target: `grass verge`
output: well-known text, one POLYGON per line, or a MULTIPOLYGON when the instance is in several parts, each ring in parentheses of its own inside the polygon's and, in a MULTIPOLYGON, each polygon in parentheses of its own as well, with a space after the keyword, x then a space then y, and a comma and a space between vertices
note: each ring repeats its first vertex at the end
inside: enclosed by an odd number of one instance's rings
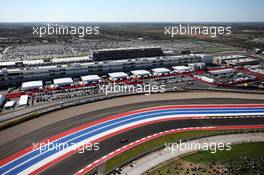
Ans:
POLYGON ((248 143, 242 144, 232 145, 232 149, 229 151, 219 151, 213 154, 209 151, 203 151, 191 154, 183 157, 179 159, 175 159, 167 162, 158 167, 153 169, 148 172, 149 175, 173 175, 178 174, 176 175, 191 174, 201 175, 210 174, 214 175, 221 174, 241 174, 246 175, 259 174, 263 174, 264 152, 263 153, 264 142, 259 142, 255 143, 248 143))
POLYGON ((217 131, 190 131, 179 133, 175 133, 163 136, 144 143, 139 145, 116 156, 106 162, 104 167, 104 171, 106 174, 110 172, 114 169, 118 167, 120 167, 136 159, 149 153, 162 148, 166 142, 171 142, 184 141, 198 138, 212 136, 217 135, 234 133, 234 130, 219 130, 217 131))

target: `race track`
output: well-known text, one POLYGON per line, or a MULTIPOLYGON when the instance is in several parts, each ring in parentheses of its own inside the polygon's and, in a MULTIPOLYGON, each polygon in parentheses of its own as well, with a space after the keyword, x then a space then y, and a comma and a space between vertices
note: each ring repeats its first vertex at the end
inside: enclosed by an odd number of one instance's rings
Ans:
MULTIPOLYGON (((44 172, 49 174, 53 172, 56 173, 60 164, 53 166, 55 164, 59 162, 67 168, 66 175, 77 168, 75 165, 73 168, 68 167, 61 161, 67 157, 72 158, 80 153, 70 157, 68 157, 78 151, 73 149, 89 142, 101 142, 102 154, 115 148, 115 142, 118 147, 120 142, 116 140, 111 146, 103 146, 103 140, 112 140, 116 134, 123 135, 120 133, 133 133, 127 131, 138 128, 141 128, 141 134, 136 135, 136 131, 133 130, 134 139, 142 137, 147 134, 150 134, 146 131, 151 131, 165 130, 197 125, 200 126, 217 125, 224 126, 226 121, 226 125, 233 125, 264 124, 264 121, 262 117, 264 114, 264 104, 250 104, 210 105, 175 105, 147 108, 141 109, 110 116, 93 121, 54 136, 48 139, 49 144, 58 145, 65 144, 69 145, 67 150, 57 146, 56 149, 47 149, 43 151, 43 147, 33 150, 33 146, 27 148, 8 157, 1 161, 1 174, 19 174, 17 173, 27 174, 31 173, 34 174, 39 173, 51 166, 54 167, 44 172), (145 126, 143 128, 154 127, 151 129, 147 129, 142 133, 142 126, 145 126), (237 118, 229 119, 225 117, 237 116, 242 118, 237 118), (216 117, 213 119, 209 117, 216 117), (216 118, 218 117, 223 117, 225 118, 216 118), (200 122, 193 122, 198 120, 200 122)), ((91 156, 86 157, 86 164, 96 158, 101 155, 98 152, 94 153, 91 152, 91 156)), ((75 163, 71 160, 72 165, 78 164, 81 167, 79 160, 75 163)), ((124 136, 130 138, 127 134, 124 136)))

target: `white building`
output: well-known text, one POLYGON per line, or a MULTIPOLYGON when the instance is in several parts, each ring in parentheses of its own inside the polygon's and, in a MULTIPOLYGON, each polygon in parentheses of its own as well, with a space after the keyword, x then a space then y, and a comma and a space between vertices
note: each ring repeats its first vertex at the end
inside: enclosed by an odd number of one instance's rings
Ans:
POLYGON ((55 58, 50 61, 53 63, 69 63, 80 62, 91 61, 92 59, 90 57, 86 56, 84 57, 74 57, 60 58, 55 58))
POLYGON ((72 79, 73 78, 68 77, 67 78, 63 78, 53 79, 54 86, 55 85, 61 86, 72 85, 74 83, 72 79))
POLYGON ((196 54, 201 57, 203 63, 207 64, 205 65, 210 65, 214 63, 214 57, 212 55, 206 54, 196 54))
POLYGON ((173 72, 180 73, 187 73, 191 72, 191 69, 189 67, 183 66, 175 66, 171 68, 175 71, 173 72))
POLYGON ((201 70, 205 69, 206 68, 206 64, 201 62, 197 63, 189 63, 188 66, 192 71, 201 70))
POLYGON ((27 65, 40 65, 44 63, 44 60, 26 60, 22 62, 24 63, 22 64, 27 65))
POLYGON ((227 74, 235 72, 236 70, 232 68, 227 68, 225 69, 213 70, 209 71, 210 74, 215 75, 227 74))
POLYGON ((226 63, 228 66, 240 66, 251 65, 255 65, 259 64, 260 61, 258 59, 252 58, 245 58, 243 59, 237 59, 231 60, 227 60, 226 63))
POLYGON ((170 73, 171 71, 169 69, 165 68, 154 68, 153 70, 152 68, 153 75, 166 75, 170 73))
POLYGON ((143 77, 148 77, 150 74, 150 72, 146 70, 133 70, 135 71, 131 71, 131 73, 133 76, 138 78, 143 77))
POLYGON ((41 81, 32 81, 28 82, 23 82, 21 88, 22 91, 29 90, 34 90, 38 89, 43 88, 43 82, 41 81))
POLYGON ((216 64, 226 64, 226 61, 231 60, 235 60, 247 58, 247 56, 241 55, 229 55, 227 56, 222 56, 214 57, 214 61, 212 61, 216 64))

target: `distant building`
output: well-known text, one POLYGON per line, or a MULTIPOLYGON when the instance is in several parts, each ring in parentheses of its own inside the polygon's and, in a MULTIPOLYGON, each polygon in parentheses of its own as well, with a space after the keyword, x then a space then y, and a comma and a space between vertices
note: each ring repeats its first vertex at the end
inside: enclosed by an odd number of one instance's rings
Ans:
POLYGON ((42 60, 27 60, 23 61, 14 61, 0 62, 0 68, 17 68, 29 66, 38 66, 44 64, 44 61, 42 60))
POLYGON ((214 70, 208 71, 208 72, 213 75, 219 75, 232 73, 237 71, 236 70, 231 68, 227 68, 225 69, 214 70))
POLYGON ((92 51, 92 57, 94 61, 109 60, 127 59, 145 57, 151 57, 164 56, 164 54, 160 47, 148 47, 144 48, 127 48, 109 49, 105 49, 92 51))
POLYGON ((207 65, 212 65, 214 62, 214 57, 212 55, 206 54, 198 54, 198 56, 201 56, 202 62, 206 64, 207 65))
POLYGON ((201 70, 205 69, 206 68, 206 64, 201 62, 199 63, 189 63, 188 66, 192 71, 201 70))
POLYGON ((88 62, 93 60, 89 57, 87 56, 83 57, 73 57, 59 58, 55 58, 49 61, 52 63, 74 63, 79 62, 77 63, 84 62, 88 62))
POLYGON ((255 65, 260 63, 261 62, 257 59, 251 58, 245 58, 243 59, 227 60, 226 63, 228 66, 240 66, 251 65, 255 65))
POLYGON ((140 58, 121 60, 109 61, 91 62, 68 64, 64 64, 44 66, 38 66, 22 68, 8 69, 6 68, 0 69, 0 88, 6 88, 12 86, 21 86, 22 82, 41 80, 44 81, 49 81, 53 79, 67 77, 75 78, 79 78, 85 75, 102 75, 106 74, 110 72, 121 72, 119 71, 127 72, 135 70, 149 69, 156 68, 160 67, 169 68, 176 65, 188 65, 189 63, 193 63, 202 62, 201 56, 191 55, 187 55, 185 56, 181 55, 179 56, 168 56, 160 57, 140 58))
POLYGON ((223 65, 221 64, 226 64, 226 61, 230 60, 234 60, 243 59, 247 58, 247 56, 239 55, 229 55, 227 56, 222 56, 214 57, 213 62, 216 64, 223 65))

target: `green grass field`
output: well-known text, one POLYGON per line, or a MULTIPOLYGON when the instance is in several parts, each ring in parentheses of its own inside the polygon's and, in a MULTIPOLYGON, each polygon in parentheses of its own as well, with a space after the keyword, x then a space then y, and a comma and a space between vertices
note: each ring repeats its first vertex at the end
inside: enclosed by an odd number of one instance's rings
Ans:
POLYGON ((148 175, 172 175, 179 174, 177 175, 190 174, 202 175, 209 174, 229 174, 227 173, 234 174, 249 175, 260 174, 264 174, 264 172, 259 168, 263 167, 264 159, 264 142, 259 143, 248 143, 244 144, 232 145, 232 149, 229 151, 218 151, 217 153, 213 154, 208 151, 204 151, 185 156, 179 159, 175 159, 164 164, 150 171, 148 175), (191 168, 198 167, 201 169, 199 171, 195 171, 191 168), (254 164, 255 168, 251 166, 254 164))
POLYGON ((249 156, 253 158, 264 158, 264 142, 260 142, 262 143, 254 143, 244 144, 232 145, 232 149, 229 151, 218 151, 218 152, 214 154, 210 153, 210 151, 205 151, 201 152, 191 155, 187 156, 183 158, 184 160, 189 161, 195 163, 207 163, 213 160, 214 160, 217 162, 222 162, 228 160, 233 160, 241 156, 249 156))
POLYGON ((190 139, 192 139, 209 136, 217 135, 222 134, 229 133, 232 131, 187 131, 189 132, 177 133, 176 133, 160 137, 161 138, 154 139, 148 142, 146 142, 131 149, 109 160, 105 163, 105 172, 109 172, 112 169, 121 165, 131 159, 139 156, 145 153, 151 152, 151 151, 161 147, 162 146, 167 142, 167 143, 172 142, 176 142, 182 140, 182 141, 190 139))

